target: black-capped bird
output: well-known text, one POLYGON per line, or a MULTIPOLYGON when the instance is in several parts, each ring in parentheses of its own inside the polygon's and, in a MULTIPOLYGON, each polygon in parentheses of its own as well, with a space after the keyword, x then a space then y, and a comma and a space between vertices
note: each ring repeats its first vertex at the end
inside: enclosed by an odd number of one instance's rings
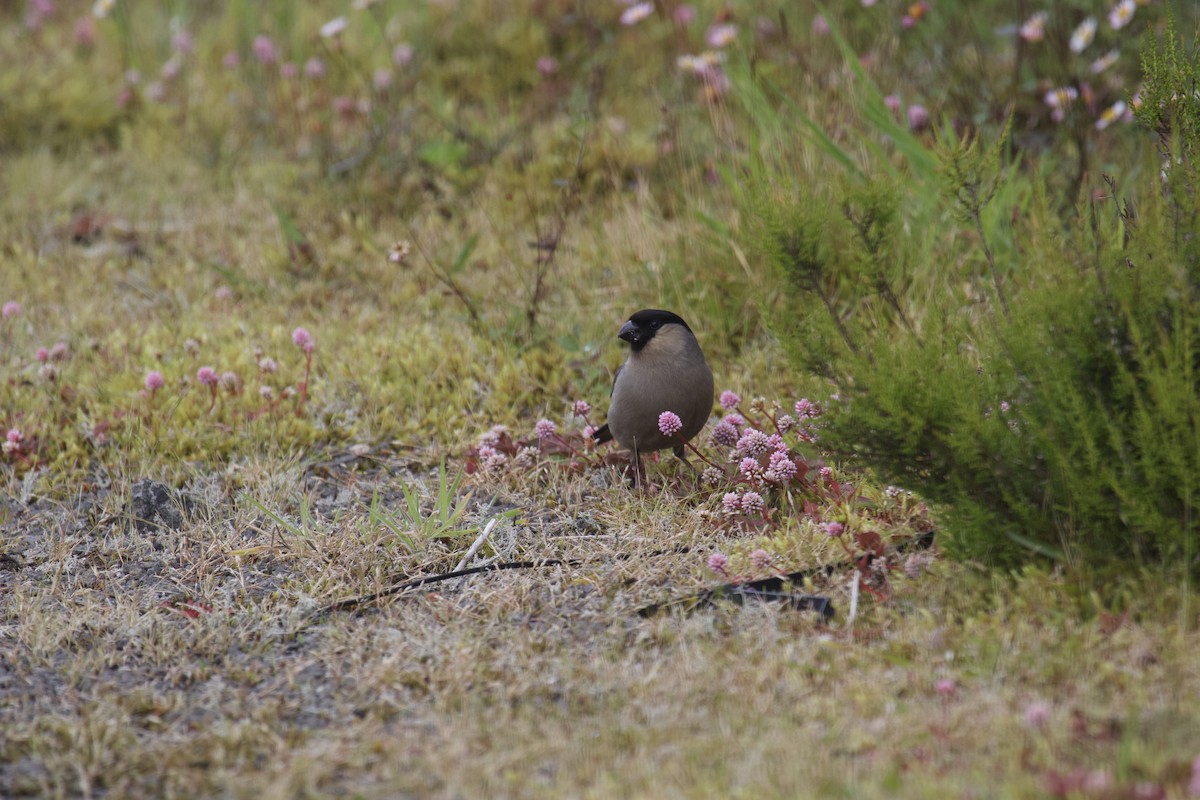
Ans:
POLYGON ((640 470, 640 455, 668 448, 686 462, 684 441, 690 440, 703 429, 712 412, 714 392, 713 376, 694 334, 682 318, 669 311, 650 309, 636 312, 621 328, 617 337, 630 343, 630 355, 614 377, 607 423, 592 434, 598 443, 614 440, 634 454, 635 477, 640 470), (660 429, 660 415, 667 410, 676 414, 683 425, 676 435, 667 436, 660 429))

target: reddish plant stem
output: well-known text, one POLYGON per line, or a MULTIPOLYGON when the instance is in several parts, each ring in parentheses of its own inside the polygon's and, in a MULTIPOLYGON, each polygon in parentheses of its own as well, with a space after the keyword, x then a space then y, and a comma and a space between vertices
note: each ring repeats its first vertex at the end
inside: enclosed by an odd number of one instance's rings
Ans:
POLYGON ((306 405, 307 397, 307 392, 311 373, 312 357, 312 352, 310 351, 305 353, 306 362, 305 363, 305 378, 299 386, 299 391, 296 412, 297 416, 302 414, 306 405))

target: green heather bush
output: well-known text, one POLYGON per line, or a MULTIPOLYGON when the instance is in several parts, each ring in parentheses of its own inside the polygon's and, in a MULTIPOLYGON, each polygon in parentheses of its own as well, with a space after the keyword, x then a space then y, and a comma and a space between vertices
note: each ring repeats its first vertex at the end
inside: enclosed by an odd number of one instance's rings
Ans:
MULTIPOLYGON (((1023 168, 1009 149, 1009 127, 985 137, 947 127, 935 136, 936 177, 912 163, 902 176, 881 158, 872 178, 851 175, 839 187, 820 189, 780 162, 752 165, 739 198, 753 246, 779 279, 787 298, 775 320, 799 368, 823 376, 836 386, 824 446, 865 460, 885 479, 918 491, 941 507, 945 548, 961 557, 1006 566, 1046 557, 1091 570, 1135 562, 1200 571, 1196 553, 1200 487, 1200 179, 1197 167, 1200 66, 1169 25, 1162 44, 1151 40, 1144 53, 1144 100, 1137 119, 1158 135, 1141 162, 1090 180, 1080 201, 1060 209, 1043 176, 1023 168)), ((907 132, 888 130, 896 152, 905 152, 907 132)))

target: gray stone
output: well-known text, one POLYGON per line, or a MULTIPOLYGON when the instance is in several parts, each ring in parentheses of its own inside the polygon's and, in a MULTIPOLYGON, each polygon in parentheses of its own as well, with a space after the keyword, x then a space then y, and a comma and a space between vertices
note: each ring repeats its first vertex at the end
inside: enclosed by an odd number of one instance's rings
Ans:
POLYGON ((147 532, 162 528, 179 531, 184 525, 183 514, 184 502, 176 491, 161 483, 148 479, 141 479, 133 485, 130 507, 130 515, 138 532, 147 532))

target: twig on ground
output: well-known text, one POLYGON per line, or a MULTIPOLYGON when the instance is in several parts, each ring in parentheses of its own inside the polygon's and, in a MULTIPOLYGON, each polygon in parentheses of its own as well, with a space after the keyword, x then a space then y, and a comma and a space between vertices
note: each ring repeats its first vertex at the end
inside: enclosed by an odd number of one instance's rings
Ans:
POLYGON ((497 519, 492 518, 471 545, 455 568, 455 571, 464 569, 479 549, 485 542, 496 525, 497 519))

